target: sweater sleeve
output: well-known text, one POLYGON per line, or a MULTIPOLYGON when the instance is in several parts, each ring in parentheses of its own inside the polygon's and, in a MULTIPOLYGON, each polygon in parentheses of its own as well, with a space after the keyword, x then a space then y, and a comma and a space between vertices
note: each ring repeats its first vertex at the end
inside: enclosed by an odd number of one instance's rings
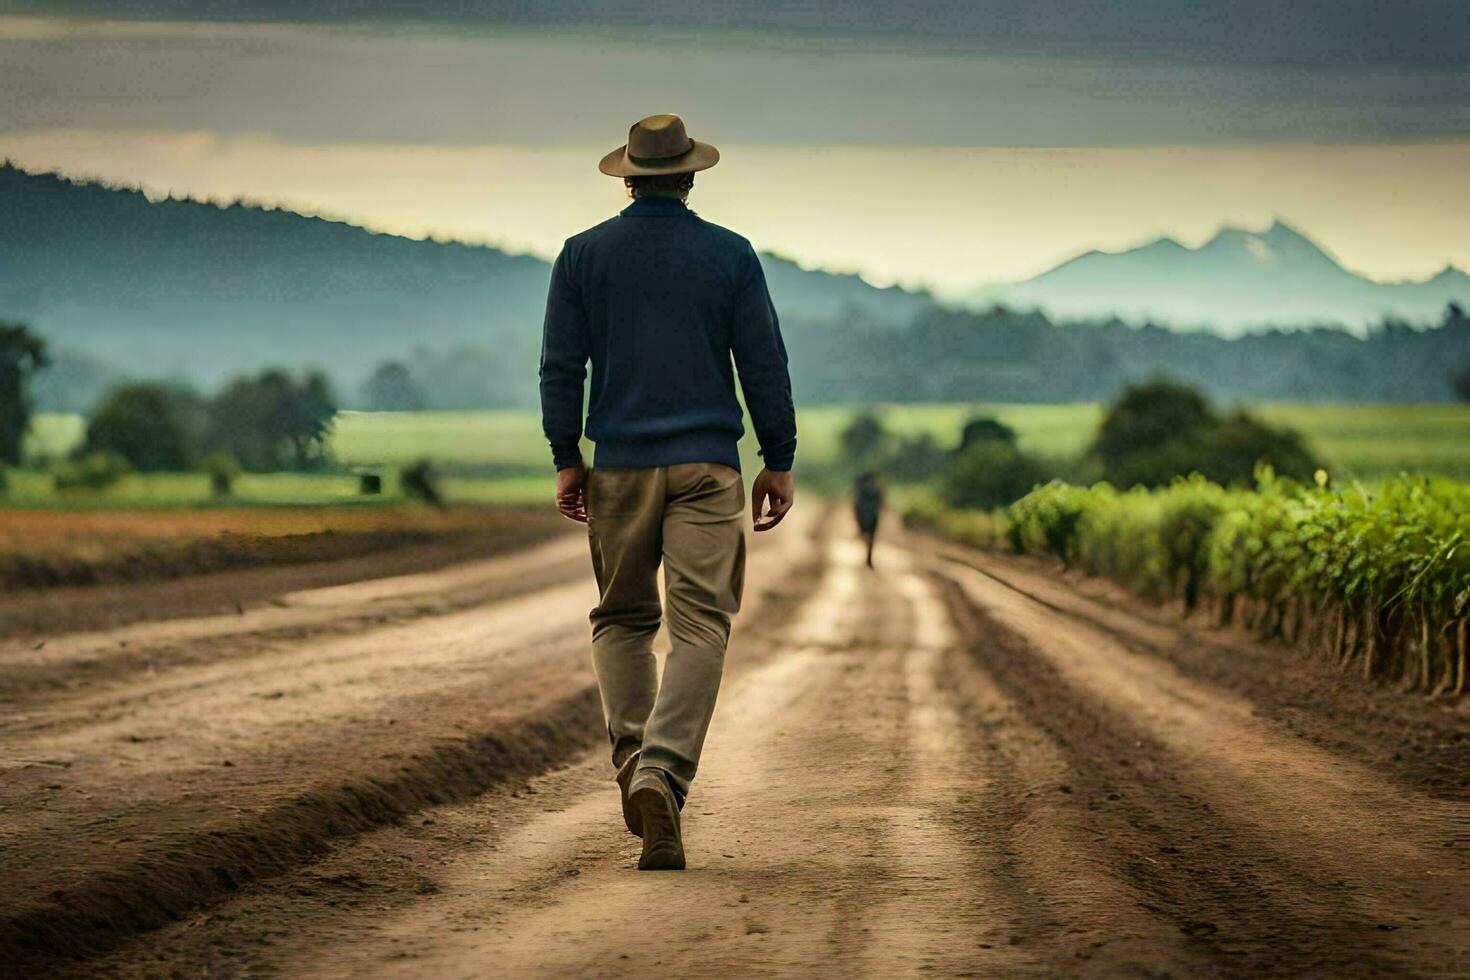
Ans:
POLYGON ((580 440, 582 434, 584 384, 590 347, 587 321, 578 291, 569 274, 567 254, 565 248, 553 266, 544 323, 540 368, 540 385, 543 431, 551 446, 554 464, 558 470, 581 465, 580 440))
POLYGON ((732 349, 745 401, 760 447, 765 467, 775 472, 792 469, 796 447, 796 425, 786 351, 780 330, 778 316, 770 297, 761 264, 753 249, 747 246, 741 285, 736 298, 732 328, 732 349))

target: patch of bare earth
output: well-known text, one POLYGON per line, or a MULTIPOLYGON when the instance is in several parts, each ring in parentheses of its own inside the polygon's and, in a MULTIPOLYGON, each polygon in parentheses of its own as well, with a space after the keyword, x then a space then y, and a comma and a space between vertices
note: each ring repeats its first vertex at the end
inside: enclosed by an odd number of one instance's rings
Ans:
MULTIPOLYGON (((58 754, 65 807, 21 824, 1 857, 45 907, 47 876, 60 866, 94 882, 198 845, 220 809, 234 814, 218 824, 238 851, 200 869, 242 875, 160 918, 169 922, 133 939, 115 931, 100 954, 52 972, 92 976, 900 976, 1456 976, 1470 971, 1466 806, 1371 749, 1393 729, 1337 722, 1330 706, 1311 713, 1314 736, 1250 682, 1206 669, 1239 639, 1088 591, 1088 584, 973 554, 947 561, 923 538, 884 542, 874 571, 836 520, 758 538, 722 697, 684 822, 690 869, 674 875, 635 872, 638 842, 623 829, 594 699, 586 667, 586 574, 506 599, 198 662, 183 657, 158 676, 122 671, 99 691, 63 695, 16 730, 17 743, 58 754), (330 800, 345 787, 386 789, 403 805, 327 831, 277 864, 247 847, 268 814, 303 798, 330 800), (425 745, 479 760, 487 737, 505 754, 480 777, 436 797, 425 745), (143 787, 136 816, 125 795, 132 781, 143 787), (538 745, 545 753, 520 765, 513 756, 538 745), (423 798, 400 790, 415 777, 423 798), (1209 657, 1183 648, 1211 642, 1209 657)), ((449 588, 445 579, 378 587, 391 603, 449 588)), ((295 609, 370 602, 324 591, 295 609)), ((5 797, 7 818, 54 801, 5 797)), ((1253 670, 1254 646, 1233 669, 1253 670)))
POLYGON ((982 554, 942 543, 930 543, 937 551, 962 565, 971 565, 1061 615, 1101 630, 1128 647, 1163 658, 1183 672, 1250 701, 1253 709, 1306 741, 1363 762, 1403 788, 1470 804, 1470 699, 1435 698, 1364 682, 1356 673, 1346 673, 1300 649, 1282 643, 1263 642, 1242 628, 1220 628, 1204 612, 1187 618, 1177 606, 1161 606, 1138 599, 1112 582, 1062 570, 1049 561, 1024 557, 982 554))
POLYGON ((166 924, 261 880, 268 880, 325 855, 331 842, 547 769, 581 753, 601 736, 600 712, 587 654, 586 614, 594 599, 583 541, 573 536, 502 557, 428 572, 289 593, 241 613, 140 623, 118 630, 75 634, 0 648, 6 681, 0 742, 0 879, 0 951, 6 964, 44 963, 101 952, 134 933, 166 924))
POLYGON ((143 620, 235 612, 287 592, 432 570, 451 564, 507 553, 566 532, 566 523, 549 508, 457 507, 444 512, 426 508, 320 507, 76 512, 0 510, 0 636, 40 636, 120 626, 143 620))
POLYGON ((967 567, 947 563, 937 568, 956 618, 966 622, 973 656, 1066 758, 1071 776, 1050 790, 1085 802, 1094 850, 1132 884, 1146 906, 1174 919, 1182 933, 1244 974, 1455 974, 1467 968, 1470 904, 1465 805, 1410 789, 1367 764, 1304 739, 1231 690, 1191 675, 1147 645, 1122 639, 1153 627, 1115 604, 1098 624, 1017 589, 982 556, 967 567))

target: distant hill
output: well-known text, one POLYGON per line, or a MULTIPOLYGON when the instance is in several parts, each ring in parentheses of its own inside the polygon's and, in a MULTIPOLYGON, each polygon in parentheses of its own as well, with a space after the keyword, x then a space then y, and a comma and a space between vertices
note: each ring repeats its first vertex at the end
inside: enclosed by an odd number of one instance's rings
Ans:
MULTIPOLYGON (((534 400, 536 363, 549 265, 536 257, 509 254, 490 247, 414 240, 282 210, 238 204, 225 207, 192 200, 152 200, 141 192, 23 170, 0 164, 0 318, 28 322, 63 354, 55 379, 69 385, 67 400, 81 400, 105 376, 170 376, 207 388, 235 373, 267 365, 324 367, 348 399, 371 370, 384 359, 419 357, 474 365, 459 402, 523 405, 534 400)), ((871 286, 858 277, 803 270, 788 260, 764 256, 771 289, 782 315, 790 319, 837 317, 855 312, 885 321, 906 320, 929 304, 927 296, 871 286)))
POLYGON ((1167 237, 1122 253, 1088 252, 1025 282, 981 288, 965 298, 966 305, 981 308, 998 303, 1021 308, 1040 308, 1056 319, 1096 319, 1114 316, 1135 322, 1149 320, 1178 329, 1208 329, 1227 337, 1289 326, 1338 325, 1359 333, 1388 316, 1420 324, 1436 322, 1449 301, 1470 306, 1470 275, 1451 266, 1423 282, 1379 283, 1348 271, 1310 238, 1279 220, 1260 233, 1227 226, 1200 248, 1190 249, 1167 237))

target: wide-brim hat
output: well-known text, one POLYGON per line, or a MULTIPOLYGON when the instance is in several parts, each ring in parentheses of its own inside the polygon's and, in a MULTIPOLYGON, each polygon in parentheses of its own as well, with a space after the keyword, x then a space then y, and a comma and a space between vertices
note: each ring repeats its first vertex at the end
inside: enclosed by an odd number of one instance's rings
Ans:
POLYGON ((691 139, 681 118, 674 114, 658 114, 643 119, 631 127, 627 144, 605 155, 598 166, 602 173, 617 177, 644 176, 687 173, 705 170, 714 166, 721 159, 718 149, 712 145, 691 139))

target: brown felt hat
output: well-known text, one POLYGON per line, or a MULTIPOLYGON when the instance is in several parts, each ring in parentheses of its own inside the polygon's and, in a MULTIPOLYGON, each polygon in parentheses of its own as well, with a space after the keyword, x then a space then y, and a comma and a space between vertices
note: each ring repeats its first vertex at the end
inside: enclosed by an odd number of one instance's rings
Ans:
POLYGON ((627 144, 605 155, 599 165, 600 172, 611 176, 620 177, 689 173, 709 169, 719 161, 719 151, 712 145, 689 139, 682 119, 674 114, 658 114, 642 119, 631 128, 627 144))

